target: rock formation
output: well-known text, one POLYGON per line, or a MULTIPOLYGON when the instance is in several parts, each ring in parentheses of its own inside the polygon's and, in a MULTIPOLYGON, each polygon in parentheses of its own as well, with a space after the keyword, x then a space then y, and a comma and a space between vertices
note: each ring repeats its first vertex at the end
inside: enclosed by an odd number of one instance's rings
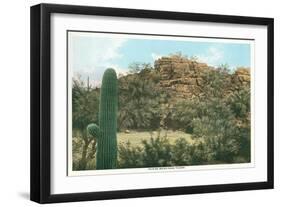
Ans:
MULTIPOLYGON (((169 57, 163 57, 155 61, 154 66, 155 70, 160 74, 160 79, 159 83, 160 87, 163 87, 169 91, 171 95, 181 98, 192 98, 193 96, 197 96, 201 93, 205 93, 202 90, 203 83, 204 85, 203 75, 216 69, 215 68, 199 62, 195 60, 191 60, 181 56, 174 55, 169 57)), ((233 74, 229 74, 228 78, 224 81, 229 81, 229 87, 224 90, 228 93, 239 88, 242 85, 246 84, 250 84, 250 69, 241 67, 236 70, 233 74)))

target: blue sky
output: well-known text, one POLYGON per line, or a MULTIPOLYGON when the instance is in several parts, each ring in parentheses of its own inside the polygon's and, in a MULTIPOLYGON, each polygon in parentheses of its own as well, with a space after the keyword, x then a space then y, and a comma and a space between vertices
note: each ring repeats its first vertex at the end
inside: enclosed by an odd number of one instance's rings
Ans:
POLYGON ((124 73, 128 72, 128 66, 134 62, 149 63, 153 64, 156 59, 175 53, 180 52, 188 57, 195 56, 197 57, 199 61, 204 62, 212 66, 216 66, 227 63, 232 70, 239 66, 250 67, 251 57, 250 53, 251 49, 249 42, 210 42, 210 40, 194 41, 190 37, 188 40, 156 39, 141 39, 141 37, 134 38, 132 34, 130 37, 111 34, 97 35, 94 33, 88 33, 81 35, 81 33, 71 33, 69 40, 70 45, 69 50, 69 58, 70 64, 75 75, 80 74, 81 78, 85 79, 88 75, 93 85, 99 85, 103 73, 106 68, 111 67, 115 69, 119 73, 124 73))

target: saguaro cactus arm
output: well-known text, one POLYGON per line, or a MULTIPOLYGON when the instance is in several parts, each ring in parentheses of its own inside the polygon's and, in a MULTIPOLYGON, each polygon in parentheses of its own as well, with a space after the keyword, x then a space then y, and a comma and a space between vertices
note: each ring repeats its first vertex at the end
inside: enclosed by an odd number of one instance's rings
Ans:
POLYGON ((100 138, 100 133, 101 135, 99 126, 93 123, 91 125, 90 123, 87 127, 87 130, 89 134, 98 139, 100 138))

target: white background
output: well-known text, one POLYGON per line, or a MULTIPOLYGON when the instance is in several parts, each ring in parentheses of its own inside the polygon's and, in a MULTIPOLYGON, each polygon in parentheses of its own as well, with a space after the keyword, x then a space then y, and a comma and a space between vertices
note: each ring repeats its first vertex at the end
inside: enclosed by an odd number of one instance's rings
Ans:
MULTIPOLYGON (((0 15, 1 19, 0 58, 0 91, 1 96, 0 107, 1 140, 0 145, 0 206, 36 206, 36 204, 28 200, 29 192, 29 94, 29 7, 34 4, 47 1, 20 1, 2 1, 0 15)), ((281 56, 280 50, 281 24, 281 18, 280 7, 277 0, 273 1, 253 1, 237 0, 233 1, 217 0, 201 0, 191 1, 181 0, 165 1, 161 0, 157 1, 145 0, 140 1, 128 0, 100 0, 96 1, 87 0, 53 1, 49 0, 48 2, 74 4, 79 4, 101 6, 123 7, 145 9, 169 10, 191 12, 228 14, 235 15, 256 16, 275 17, 275 106, 281 105, 281 99, 278 92, 281 88, 280 75, 281 60, 276 58, 281 56)), ((129 206, 150 206, 154 205, 169 206, 173 205, 180 206, 229 206, 264 206, 269 205, 276 206, 281 202, 280 157, 280 151, 277 150, 281 144, 278 138, 281 134, 280 120, 281 116, 280 108, 275 107, 275 112, 275 175, 275 190, 267 190, 221 193, 176 196, 170 197, 141 198, 110 201, 102 201, 75 203, 55 204, 54 206, 129 206)))

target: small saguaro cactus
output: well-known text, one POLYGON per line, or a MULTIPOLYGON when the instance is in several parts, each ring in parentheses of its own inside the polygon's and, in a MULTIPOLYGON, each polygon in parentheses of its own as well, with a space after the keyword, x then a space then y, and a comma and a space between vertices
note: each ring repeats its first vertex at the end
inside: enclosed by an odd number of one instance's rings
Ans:
POLYGON ((117 104, 118 100, 117 93, 117 78, 116 73, 114 69, 109 68, 104 72, 102 81, 100 97, 99 116, 99 126, 93 123, 88 125, 87 129, 90 135, 91 135, 97 139, 97 148, 96 165, 96 169, 112 169, 116 168, 117 160, 117 104))

